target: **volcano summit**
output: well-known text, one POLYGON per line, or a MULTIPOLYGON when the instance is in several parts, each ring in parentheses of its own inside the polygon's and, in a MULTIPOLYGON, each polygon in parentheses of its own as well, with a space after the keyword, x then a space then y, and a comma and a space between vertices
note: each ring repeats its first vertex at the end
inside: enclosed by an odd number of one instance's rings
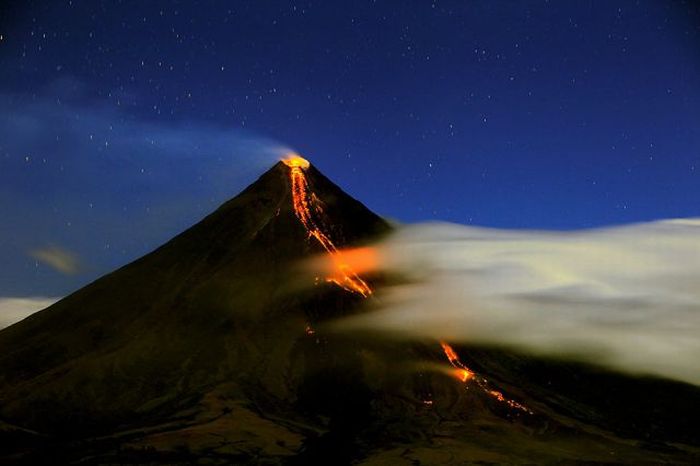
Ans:
POLYGON ((700 435, 694 421, 700 413, 700 390, 688 385, 652 379, 636 379, 554 361, 537 360, 490 348, 454 348, 444 341, 401 341, 381 335, 345 334, 329 330, 325 323, 355 312, 378 312, 382 286, 399 278, 382 271, 356 268, 345 252, 391 234, 392 226, 340 189, 303 158, 294 154, 273 166, 244 191, 197 224, 149 254, 117 270, 0 333, 0 460, 9 463, 108 463, 189 464, 197 462, 228 464, 442 464, 576 461, 625 463, 698 461, 700 435), (302 264, 320 255, 330 260, 329 274, 315 276, 302 264))

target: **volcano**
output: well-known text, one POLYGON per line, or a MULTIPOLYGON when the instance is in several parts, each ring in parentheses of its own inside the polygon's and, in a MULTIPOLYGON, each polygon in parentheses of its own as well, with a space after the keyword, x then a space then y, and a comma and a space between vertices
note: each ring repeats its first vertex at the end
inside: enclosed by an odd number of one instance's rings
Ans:
POLYGON ((523 462, 694 462, 700 458, 700 430, 694 423, 700 413, 700 391, 692 385, 615 375, 596 368, 531 358, 492 348, 455 347, 446 342, 400 341, 378 335, 341 334, 325 324, 352 313, 371 312, 384 283, 399 279, 382 272, 361 273, 343 260, 343 250, 364 246, 392 233, 390 224, 353 199, 300 156, 293 155, 277 163, 248 188, 194 226, 147 255, 107 275, 40 312, 0 332, 0 460, 7 463, 154 464, 189 464, 202 461, 214 464, 445 464, 523 462), (306 260, 320 255, 331 258, 333 271, 323 277, 304 266, 306 260))

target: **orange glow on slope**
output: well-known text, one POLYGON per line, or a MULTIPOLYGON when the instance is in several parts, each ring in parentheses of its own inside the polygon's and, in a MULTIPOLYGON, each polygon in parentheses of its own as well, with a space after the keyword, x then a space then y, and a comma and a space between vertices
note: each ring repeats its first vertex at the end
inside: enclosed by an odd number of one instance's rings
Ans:
POLYGON ((520 410, 533 415, 533 412, 525 406, 513 400, 506 398, 501 392, 489 388, 487 379, 477 375, 460 361, 458 356, 452 347, 442 340, 440 344, 449 362, 454 368, 453 375, 460 381, 465 383, 473 379, 476 383, 485 393, 499 401, 506 404, 512 408, 520 410))
POLYGON ((463 382, 467 382, 469 379, 473 377, 473 373, 467 369, 456 369, 455 371, 455 375, 459 380, 463 382))
POLYGON ((372 291, 365 281, 361 279, 348 262, 343 252, 339 251, 330 238, 318 225, 313 214, 323 214, 323 208, 321 202, 310 189, 304 172, 310 165, 308 161, 296 154, 291 154, 282 160, 290 169, 290 177, 292 185, 292 201, 295 214, 307 231, 309 236, 315 238, 327 252, 333 265, 333 272, 326 278, 327 282, 333 283, 348 291, 359 294, 364 297, 370 296, 372 291))
POLYGON ((443 341, 440 342, 440 343, 443 350, 450 363, 456 370, 453 372, 456 377, 463 382, 467 382, 469 379, 473 378, 475 374, 459 360, 458 356, 450 345, 443 341))
POLYGON ((380 266, 380 259, 376 248, 370 247, 361 247, 359 248, 343 249, 337 250, 333 256, 325 255, 315 258, 310 263, 312 270, 321 272, 328 275, 332 275, 337 274, 338 264, 341 264, 342 268, 350 268, 355 274, 360 274, 377 271, 380 266))

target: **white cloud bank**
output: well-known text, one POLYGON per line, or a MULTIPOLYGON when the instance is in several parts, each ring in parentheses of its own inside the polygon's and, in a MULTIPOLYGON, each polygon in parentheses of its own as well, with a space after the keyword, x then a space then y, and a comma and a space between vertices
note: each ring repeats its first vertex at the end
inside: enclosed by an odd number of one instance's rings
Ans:
POLYGON ((520 231, 477 228, 446 224, 430 224, 407 226, 377 248, 384 265, 418 279, 413 283, 391 287, 378 295, 379 310, 347 319, 339 323, 347 329, 380 329, 412 337, 426 337, 451 341, 500 345, 538 354, 564 357, 602 365, 625 372, 656 375, 700 385, 700 219, 678 219, 619 227, 571 232, 520 231))
POLYGON ((7 327, 48 306, 56 302, 59 298, 30 297, 28 298, 0 298, 0 329, 7 327))

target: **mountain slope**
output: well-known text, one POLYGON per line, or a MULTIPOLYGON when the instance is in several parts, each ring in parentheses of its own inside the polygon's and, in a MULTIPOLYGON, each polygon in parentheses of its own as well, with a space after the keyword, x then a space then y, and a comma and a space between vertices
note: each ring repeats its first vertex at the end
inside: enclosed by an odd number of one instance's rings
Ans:
MULTIPOLYGON (((99 423, 112 424, 189 396, 200 386, 228 378, 218 373, 226 363, 238 372, 261 367, 258 359, 275 360, 274 351, 285 351, 285 340, 303 335, 307 315, 288 294, 295 282, 290 277, 298 260, 322 250, 307 239, 307 233, 294 215, 287 167, 280 162, 242 193, 196 225, 148 255, 104 277, 38 313, 0 333, 0 417, 21 420, 23 424, 50 430, 61 427, 61 419, 69 419, 73 429, 83 426, 93 430, 99 423), (268 340, 276 342, 263 348, 268 340), (46 413, 45 404, 52 408, 46 413)), ((341 191, 314 168, 309 168, 307 177, 324 204, 326 214, 337 227, 336 237, 340 245, 356 243, 389 230, 385 222, 341 191)), ((259 375, 281 392, 283 383, 274 370, 259 375)))
POLYGON ((330 277, 316 277, 302 263, 318 254, 334 258, 340 248, 364 244, 390 232, 391 226, 341 190, 302 158, 292 158, 276 164, 243 192, 198 223, 148 255, 100 279, 36 314, 0 332, 0 441, 9 446, 0 460, 21 462, 142 463, 187 464, 201 460, 222 463, 344 464, 355 460, 373 464, 588 461, 600 462, 689 461, 697 457, 696 429, 687 421, 675 421, 682 413, 697 413, 700 394, 696 388, 660 381, 641 381, 482 348, 453 348, 445 342, 401 342, 382 336, 332 333, 323 323, 349 312, 371 312, 381 300, 381 284, 392 276, 361 277, 342 263, 330 277), (647 392, 658 398, 655 411, 635 406, 647 392), (642 390, 637 395, 628 393, 636 385, 642 390), (689 407, 676 402, 681 394, 689 407))

